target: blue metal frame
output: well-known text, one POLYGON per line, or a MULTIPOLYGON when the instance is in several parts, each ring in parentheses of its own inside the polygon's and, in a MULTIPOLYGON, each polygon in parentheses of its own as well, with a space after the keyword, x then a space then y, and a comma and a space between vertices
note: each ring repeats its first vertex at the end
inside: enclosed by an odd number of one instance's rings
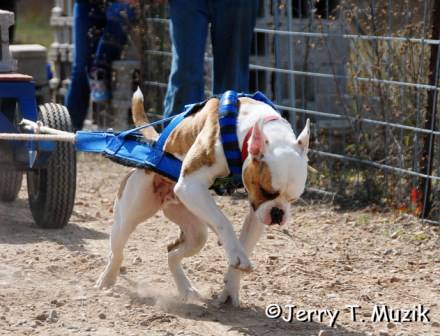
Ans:
MULTIPOLYGON (((31 120, 36 121, 38 116, 35 94, 35 86, 33 82, 13 81, 5 81, 0 83, 0 98, 16 98, 20 107, 22 117, 31 120)), ((0 126, 0 131, 3 131, 2 127, 0 126)))
MULTIPOLYGON (((38 109, 36 101, 36 95, 35 84, 30 81, 2 81, 0 84, 0 99, 7 98, 16 99, 19 107, 22 118, 34 121, 38 121, 38 109)), ((25 142, 21 141, 8 141, 9 148, 12 150, 13 158, 12 165, 19 169, 25 169, 31 166, 29 153, 34 151, 38 152, 37 159, 32 166, 36 168, 44 166, 47 160, 48 152, 52 152, 56 146, 55 142, 47 141, 37 143, 30 141, 25 142)), ((22 133, 5 115, 1 110, 0 113, 0 133, 22 133)))

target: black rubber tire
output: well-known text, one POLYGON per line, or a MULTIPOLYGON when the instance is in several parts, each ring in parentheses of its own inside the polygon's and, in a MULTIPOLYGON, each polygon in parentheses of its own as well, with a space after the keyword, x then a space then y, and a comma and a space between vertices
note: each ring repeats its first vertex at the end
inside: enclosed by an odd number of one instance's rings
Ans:
MULTIPOLYGON (((43 169, 28 172, 27 177, 29 201, 31 211, 36 224, 40 227, 54 229, 64 227, 68 222, 72 213, 75 198, 76 184, 76 153, 72 144, 65 142, 57 142, 55 151, 50 156, 47 166, 43 169)), ((60 130, 72 132, 73 130, 69 114, 67 110, 64 106, 52 103, 39 106, 39 116, 44 125, 60 130)))
POLYGON ((0 201, 5 202, 13 202, 17 197, 21 187, 23 173, 20 171, 0 169, 0 201))

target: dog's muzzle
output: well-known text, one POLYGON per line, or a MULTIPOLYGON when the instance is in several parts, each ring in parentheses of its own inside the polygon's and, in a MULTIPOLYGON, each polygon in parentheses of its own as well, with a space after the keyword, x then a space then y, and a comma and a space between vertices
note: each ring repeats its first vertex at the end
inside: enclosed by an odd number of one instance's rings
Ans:
POLYGON ((273 207, 270 212, 271 220, 271 224, 281 224, 283 219, 284 213, 285 212, 281 209, 276 207, 273 207))

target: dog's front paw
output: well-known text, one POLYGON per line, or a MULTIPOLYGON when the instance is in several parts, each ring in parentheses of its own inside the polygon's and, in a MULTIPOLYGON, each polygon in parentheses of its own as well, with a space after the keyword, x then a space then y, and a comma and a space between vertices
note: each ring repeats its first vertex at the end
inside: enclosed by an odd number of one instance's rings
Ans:
POLYGON ((186 303, 195 302, 203 302, 205 301, 202 296, 197 289, 191 286, 180 292, 180 296, 182 301, 186 303))
POLYGON ((109 272, 104 271, 100 276, 97 281, 95 285, 96 288, 100 289, 104 289, 112 287, 116 282, 117 278, 117 274, 112 274, 109 272))
POLYGON ((229 302, 235 307, 239 307, 240 305, 239 293, 237 289, 237 291, 231 291, 227 288, 224 288, 222 292, 218 298, 216 303, 219 305, 224 304, 229 302))
POLYGON ((241 246, 237 246, 233 248, 232 248, 228 256, 229 265, 232 267, 237 269, 243 272, 247 272, 248 273, 252 271, 252 265, 244 250, 241 246))
POLYGON ((217 304, 223 304, 229 302, 235 307, 239 307, 240 303, 239 297, 240 281, 240 273, 237 269, 229 268, 225 276, 224 281, 225 286, 222 292, 216 301, 217 304))

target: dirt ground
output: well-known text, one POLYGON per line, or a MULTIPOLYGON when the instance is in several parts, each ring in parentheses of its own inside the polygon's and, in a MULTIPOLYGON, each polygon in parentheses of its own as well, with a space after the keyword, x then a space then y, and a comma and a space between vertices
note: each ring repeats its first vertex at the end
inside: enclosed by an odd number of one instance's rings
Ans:
MULTIPOLYGON (((238 309, 228 305, 216 306, 213 301, 222 288, 226 262, 222 249, 211 231, 208 243, 199 255, 184 260, 185 269, 208 303, 184 303, 179 300, 167 266, 166 245, 178 236, 178 228, 160 214, 138 227, 127 245, 121 278, 112 290, 100 291, 93 287, 106 262, 111 221, 112 201, 126 168, 94 155, 80 155, 76 203, 71 221, 65 229, 48 231, 37 228, 32 221, 24 185, 18 200, 10 204, 0 204, 0 335, 7 335, 191 335, 322 335, 440 335, 440 228, 424 225, 405 215, 366 210, 353 212, 338 212, 328 204, 315 204, 310 200, 298 202, 292 209, 293 215, 288 227, 288 234, 273 229, 267 230, 252 256, 254 272, 243 277, 241 295, 242 307, 238 309), (330 317, 324 316, 321 323, 315 315, 313 321, 269 319, 265 313, 267 304, 296 305, 295 312, 301 309, 326 309, 340 311, 334 328, 329 327, 330 317), (432 322, 370 322, 375 305, 386 305, 391 309, 409 309, 422 304, 432 322), (353 322, 347 305, 359 305, 357 319, 353 322)), ((246 199, 239 196, 218 198, 219 203, 238 231, 248 207, 246 199)))

